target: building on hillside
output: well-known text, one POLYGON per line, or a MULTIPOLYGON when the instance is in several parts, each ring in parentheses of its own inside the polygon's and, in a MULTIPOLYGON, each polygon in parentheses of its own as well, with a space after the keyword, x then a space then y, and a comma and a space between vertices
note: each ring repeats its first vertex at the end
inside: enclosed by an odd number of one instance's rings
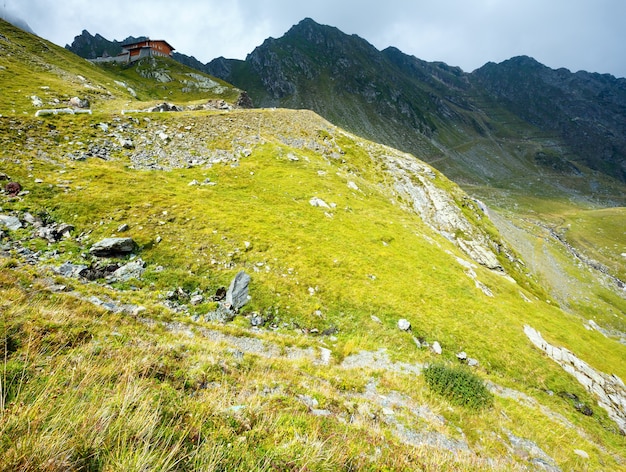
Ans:
POLYGON ((106 55, 92 60, 92 62, 119 62, 126 63, 135 61, 145 57, 154 57, 156 56, 171 57, 174 48, 165 40, 152 40, 148 38, 143 40, 132 42, 122 44, 123 51, 116 56, 111 57, 106 55))
POLYGON ((147 39, 141 41, 123 44, 122 45, 124 51, 128 51, 130 62, 145 57, 151 57, 158 56, 171 57, 174 48, 170 44, 163 40, 153 40, 147 39))

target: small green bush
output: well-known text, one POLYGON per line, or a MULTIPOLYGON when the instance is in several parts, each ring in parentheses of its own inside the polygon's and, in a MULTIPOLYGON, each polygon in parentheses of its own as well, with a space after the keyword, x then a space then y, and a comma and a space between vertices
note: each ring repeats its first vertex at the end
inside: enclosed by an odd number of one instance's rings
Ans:
POLYGON ((464 406, 474 409, 481 409, 491 406, 493 402, 492 396, 481 379, 464 367, 451 367, 440 364, 428 366, 424 371, 425 380, 430 388, 457 405, 464 406))

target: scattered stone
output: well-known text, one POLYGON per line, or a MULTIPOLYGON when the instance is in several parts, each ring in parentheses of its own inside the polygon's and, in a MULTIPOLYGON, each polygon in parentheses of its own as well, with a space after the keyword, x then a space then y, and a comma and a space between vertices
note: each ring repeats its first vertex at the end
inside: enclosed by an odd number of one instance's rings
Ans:
POLYGON ((313 409, 318 407, 319 406, 319 402, 314 398, 308 395, 302 395, 302 394, 297 396, 300 401, 306 405, 309 409, 313 409))
POLYGON ((90 102, 86 99, 81 99, 78 97, 73 97, 69 100, 68 105, 71 107, 76 108, 85 109, 90 107, 90 102))
POLYGON ((132 149, 134 148, 134 144, 132 140, 121 137, 119 138, 118 139, 119 145, 125 149, 132 149))
POLYGON ((468 358, 467 361, 468 366, 472 367, 476 367, 479 365, 479 361, 476 359, 472 358, 468 358))
POLYGON ((351 189, 357 191, 359 190, 359 188, 356 183, 352 181, 348 181, 347 186, 351 189))
POLYGON ((6 181, 11 180, 9 176, 7 174, 0 172, 0 181, 6 181))
POLYGON ((99 257, 117 255, 121 255, 130 253, 136 249, 136 244, 132 238, 124 237, 126 238, 106 238, 96 243, 90 248, 89 252, 94 255, 99 257))
POLYGON ((180 112, 184 109, 180 107, 170 103, 165 102, 149 108, 145 111, 152 112, 180 112))
POLYGON ((331 208, 325 201, 320 198, 316 197, 312 197, 309 202, 311 206, 316 207, 326 208, 330 209, 331 208))
POLYGON ((204 299, 204 296, 201 294, 195 294, 190 297, 190 303, 195 306, 200 304, 203 303, 204 299))
POLYGON ((14 231, 22 228, 22 224, 19 218, 13 216, 5 215, 0 215, 0 226, 3 226, 9 230, 14 231))
POLYGON ((440 343, 437 341, 435 341, 432 346, 432 349, 435 354, 441 355, 442 353, 442 349, 440 343))
POLYGON ((37 177, 34 181, 35 183, 40 184, 44 182, 42 179, 38 178, 37 177))
POLYGON ((399 319, 397 323, 399 329, 403 331, 408 331, 411 329, 411 325, 409 321, 405 319, 399 319))
POLYGON ((67 277, 76 278, 82 277, 85 272, 88 268, 84 265, 78 265, 67 262, 56 268, 56 272, 63 276, 67 277))
POLYGON ((138 258, 120 267, 113 272, 110 277, 110 281, 118 281, 123 282, 127 281, 131 279, 135 279, 139 280, 144 273, 146 264, 141 258, 138 258))
POLYGON ((5 192, 10 196, 17 196, 22 190, 22 186, 17 182, 10 182, 5 185, 5 192))
POLYGON ((458 359, 462 362, 466 362, 467 360, 467 354, 463 351, 456 354, 457 359, 458 359))
POLYGON ((200 185, 200 182, 197 180, 196 179, 192 180, 192 181, 188 183, 188 186, 195 186, 200 185))
POLYGON ((585 459, 589 459, 589 455, 586 451, 578 449, 575 449, 573 452, 577 455, 585 459))
POLYGON ((43 226, 43 222, 37 225, 37 229, 34 236, 44 239, 52 243, 59 241, 62 238, 70 238, 72 233, 70 232, 74 230, 74 226, 69 224, 63 223, 59 224, 55 223, 51 224, 52 225, 43 226))
POLYGON ((166 142, 170 140, 170 138, 166 133, 162 132, 160 132, 158 136, 162 141, 166 142))
POLYGON ((125 232, 129 230, 129 225, 125 223, 121 225, 117 228, 117 231, 118 233, 125 232))
POLYGON ((44 105, 42 100, 38 96, 34 95, 30 97, 31 99, 32 105, 35 107, 40 108, 44 105))
POLYGON ((382 324, 382 322, 377 316, 373 315, 371 315, 371 317, 372 321, 373 321, 379 324, 382 324))
POLYGON ((256 313, 254 313, 250 319, 250 325, 253 327, 260 327, 264 325, 265 324, 265 320, 260 314, 256 313))

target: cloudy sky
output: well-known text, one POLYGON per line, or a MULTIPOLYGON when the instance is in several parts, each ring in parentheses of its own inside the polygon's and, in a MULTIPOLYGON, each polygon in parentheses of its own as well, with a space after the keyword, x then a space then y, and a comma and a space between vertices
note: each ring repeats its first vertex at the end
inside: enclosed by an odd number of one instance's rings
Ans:
POLYGON ((626 77, 626 0, 175 0, 0 0, 0 12, 11 13, 24 19, 37 34, 62 46, 71 42, 83 29, 111 40, 142 35, 166 40, 182 53, 194 56, 205 63, 218 56, 242 59, 267 37, 280 37, 293 25, 308 16, 319 23, 335 26, 346 33, 359 35, 380 49, 393 45, 407 53, 428 61, 443 61, 469 72, 489 61, 500 62, 516 55, 528 55, 553 68, 565 67, 573 71, 584 70, 626 77))

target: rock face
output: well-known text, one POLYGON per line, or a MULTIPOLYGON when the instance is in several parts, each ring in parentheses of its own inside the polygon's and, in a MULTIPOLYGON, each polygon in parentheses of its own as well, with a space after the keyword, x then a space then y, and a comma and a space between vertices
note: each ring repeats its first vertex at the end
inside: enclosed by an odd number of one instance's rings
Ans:
MULTIPOLYGON (((443 190, 434 183, 439 176, 428 166, 417 162, 408 156, 404 157, 400 155, 386 156, 387 170, 395 180, 395 190, 406 201, 410 202, 412 208, 422 219, 425 223, 448 239, 455 242, 457 246, 476 262, 490 269, 497 270, 504 270, 491 247, 502 244, 491 241, 487 234, 478 230, 476 225, 472 224, 464 214, 453 197, 452 192, 443 190)), ((477 219, 483 218, 481 209, 471 200, 467 199, 463 202, 467 210, 473 212, 477 219)))
POLYGON ((125 237, 123 238, 106 238, 96 243, 90 248, 89 252, 94 255, 100 257, 106 256, 121 255, 130 253, 136 249, 136 244, 132 238, 125 237))
POLYGON ((527 325, 523 328, 525 333, 534 345, 543 351, 566 371, 575 377, 584 387, 598 398, 598 405, 605 409, 610 417, 617 425, 622 433, 626 435, 626 386, 622 380, 615 375, 608 375, 598 371, 566 349, 553 346, 544 340, 539 332, 527 325))

